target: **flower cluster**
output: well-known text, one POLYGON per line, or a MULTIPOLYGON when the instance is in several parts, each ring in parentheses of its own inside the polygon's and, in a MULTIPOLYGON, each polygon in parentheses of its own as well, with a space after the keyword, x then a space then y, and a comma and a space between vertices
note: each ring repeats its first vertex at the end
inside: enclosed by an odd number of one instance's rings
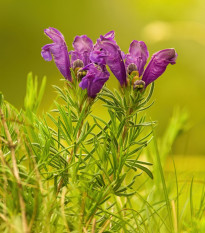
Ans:
POLYGON ((92 40, 85 35, 80 36, 76 36, 73 42, 73 46, 74 50, 69 52, 63 36, 57 29, 51 27, 45 30, 45 34, 53 40, 53 44, 48 44, 43 47, 41 53, 43 58, 47 61, 52 61, 52 56, 59 70, 67 80, 72 81, 72 78, 70 69, 72 68, 75 72, 80 82, 79 86, 83 89, 87 89, 88 97, 95 98, 102 88, 104 84, 109 78, 110 75, 106 68, 106 64, 108 66, 114 75, 119 81, 121 86, 126 86, 129 74, 133 76, 132 84, 135 89, 144 89, 151 83, 164 73, 168 64, 175 64, 177 54, 174 49, 166 49, 156 52, 152 57, 145 70, 144 68, 149 56, 146 44, 142 41, 135 40, 130 44, 129 53, 125 55, 115 41, 115 34, 113 30, 103 36, 101 35, 94 46, 92 40))

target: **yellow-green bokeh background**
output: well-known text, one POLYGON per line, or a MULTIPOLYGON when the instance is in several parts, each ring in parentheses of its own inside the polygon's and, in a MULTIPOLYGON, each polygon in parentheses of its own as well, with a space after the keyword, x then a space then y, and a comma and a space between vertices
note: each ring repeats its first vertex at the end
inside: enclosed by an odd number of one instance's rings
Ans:
MULTIPOLYGON (((61 75, 53 63, 44 61, 41 57, 40 52, 43 45, 50 42, 43 33, 43 29, 50 26, 55 27, 63 33, 66 39, 69 50, 74 37, 78 35, 86 34, 95 41, 100 34, 104 34, 110 30, 116 30, 116 39, 122 50, 126 53, 132 40, 141 40, 145 41, 151 54, 161 49, 173 47, 177 50, 178 56, 177 64, 168 68, 161 78, 156 81, 154 97, 156 101, 149 113, 153 120, 159 120, 157 135, 162 135, 175 106, 187 109, 190 115, 190 120, 191 129, 183 135, 179 137, 173 148, 173 154, 204 155, 205 151, 204 141, 205 137, 205 12, 205 0, 170 0, 166 1, 160 0, 153 1, 149 0, 78 0, 74 1, 68 0, 61 0, 55 1, 49 0, 0 0, 0 43, 1 47, 0 58, 0 89, 4 94, 6 99, 19 108, 23 105, 23 100, 25 93, 26 79, 27 73, 31 71, 41 78, 45 74, 48 79, 46 94, 43 101, 44 109, 48 109, 55 95, 52 84, 60 84, 61 75)), ((117 85, 115 78, 111 75, 110 85, 117 85)), ((100 115, 103 110, 99 109, 100 115)))

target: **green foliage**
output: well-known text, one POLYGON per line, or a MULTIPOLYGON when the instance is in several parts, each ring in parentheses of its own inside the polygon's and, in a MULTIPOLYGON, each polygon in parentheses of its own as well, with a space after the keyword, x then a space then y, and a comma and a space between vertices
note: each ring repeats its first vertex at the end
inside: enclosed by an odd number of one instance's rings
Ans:
POLYGON ((0 91, 0 107, 2 107, 3 101, 3 95, 0 91))
POLYGON ((38 92, 38 80, 37 75, 34 80, 33 77, 32 73, 29 73, 27 77, 27 83, 26 94, 24 102, 24 106, 26 110, 29 110, 35 113, 36 113, 38 109, 42 99, 44 92, 46 84, 46 77, 44 76, 38 92))
MULTIPOLYGON (((154 133, 155 121, 146 121, 144 110, 153 105, 149 103, 154 87, 153 83, 145 93, 133 89, 131 85, 117 91, 111 91, 105 87, 95 99, 88 98, 86 91, 80 88, 73 72, 73 82, 65 82, 65 89, 54 86, 58 94, 54 109, 40 117, 36 114, 42 98, 45 87, 45 78, 43 79, 39 92, 37 78, 33 79, 32 74, 28 75, 27 91, 25 99, 25 109, 19 111, 5 101, 3 103, 3 97, 0 93, 1 122, 0 127, 0 183, 0 232, 93 232, 179 232, 186 229, 191 229, 203 232, 204 223, 200 226, 200 221, 204 222, 203 216, 205 208, 205 193, 203 188, 200 200, 199 206, 196 210, 193 195, 194 180, 192 180, 188 201, 180 208, 180 196, 184 187, 179 187, 176 170, 175 173, 177 190, 175 194, 166 179, 161 160, 161 152, 166 155, 169 150, 165 150, 164 144, 169 144, 169 149, 177 136, 158 145, 154 133), (108 122, 99 116, 92 115, 92 107, 98 104, 101 99, 110 116, 108 122), (190 203, 190 218, 185 217, 186 203, 190 203), (174 209, 177 202, 177 211, 174 209), (148 147, 152 150, 144 150, 148 147)), ((177 127, 168 127, 167 136, 172 129, 172 135, 176 135, 184 126, 184 121, 177 127)), ((177 122, 176 115, 172 121, 177 122)))

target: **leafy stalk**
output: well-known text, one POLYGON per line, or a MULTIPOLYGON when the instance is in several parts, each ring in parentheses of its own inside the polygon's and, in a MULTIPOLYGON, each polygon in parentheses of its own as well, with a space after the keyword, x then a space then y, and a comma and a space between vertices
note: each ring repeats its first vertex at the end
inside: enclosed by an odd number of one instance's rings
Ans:
MULTIPOLYGON (((24 233, 28 233, 29 231, 26 214, 26 209, 25 204, 22 193, 23 193, 23 189, 21 179, 19 174, 19 170, 17 164, 15 152, 15 149, 17 145, 13 142, 8 126, 4 115, 2 107, 3 103, 3 96, 4 95, 0 94, 0 113, 1 121, 7 140, 6 142, 4 139, 4 142, 7 146, 9 149, 11 153, 11 156, 13 168, 13 173, 17 183, 18 187, 18 192, 19 202, 21 210, 22 220, 22 224, 24 232, 24 233)), ((2 150, 1 152, 0 150, 1 158, 3 155, 2 150)))

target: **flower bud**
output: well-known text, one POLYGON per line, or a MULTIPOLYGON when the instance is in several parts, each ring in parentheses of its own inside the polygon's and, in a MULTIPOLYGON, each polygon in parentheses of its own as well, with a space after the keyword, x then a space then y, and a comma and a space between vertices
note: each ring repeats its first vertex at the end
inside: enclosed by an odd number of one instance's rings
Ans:
POLYGON ((83 77, 85 77, 87 73, 87 71, 86 70, 82 70, 82 68, 79 68, 77 71, 77 77, 78 81, 81 81, 83 77))
POLYGON ((139 90, 144 90, 145 86, 145 82, 142 80, 138 80, 134 82, 133 88, 139 90))
POLYGON ((84 66, 84 64, 82 60, 78 59, 74 61, 72 67, 73 65, 73 70, 75 71, 77 69, 85 67, 84 66))
POLYGON ((137 68, 137 66, 133 63, 129 64, 129 66, 127 68, 127 72, 129 75, 134 71, 138 71, 137 68))

